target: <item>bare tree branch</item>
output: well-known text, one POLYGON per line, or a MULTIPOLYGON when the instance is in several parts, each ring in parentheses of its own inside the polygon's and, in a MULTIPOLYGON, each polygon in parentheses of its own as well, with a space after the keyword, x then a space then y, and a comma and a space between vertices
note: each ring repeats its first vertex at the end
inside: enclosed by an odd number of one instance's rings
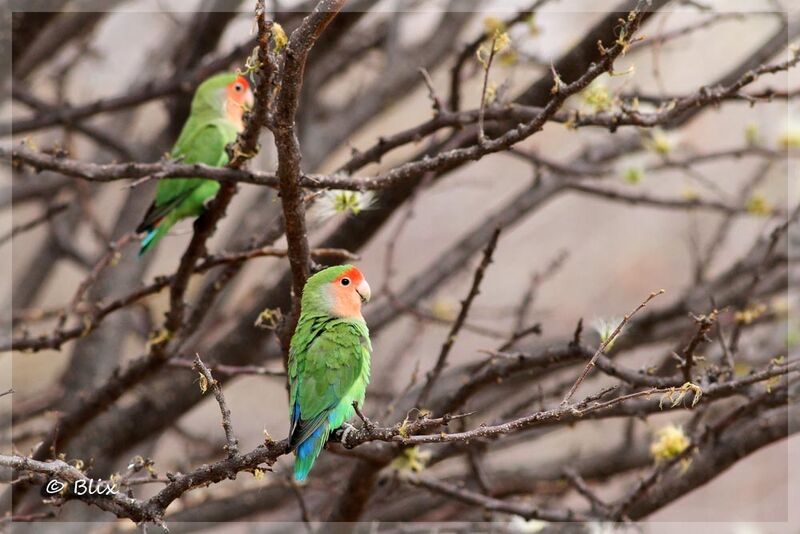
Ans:
POLYGON ((468 315, 472 303, 480 292, 480 285, 484 277, 486 270, 490 264, 500 235, 500 228, 496 228, 484 250, 483 258, 475 271, 470 289, 462 304, 460 311, 449 332, 434 366, 426 375, 426 381, 419 394, 416 403, 418 407, 424 406, 427 402, 430 392, 446 365, 448 355, 468 315))
POLYGON ((302 87, 304 70, 308 53, 325 28, 342 8, 346 0, 321 0, 314 10, 292 34, 286 46, 280 91, 276 97, 275 111, 272 128, 278 153, 278 175, 284 218, 284 225, 289 251, 288 257, 293 277, 293 310, 282 337, 285 350, 288 354, 288 341, 299 315, 299 302, 305 282, 310 273, 308 240, 305 219, 305 211, 299 179, 301 175, 300 164, 301 157, 300 148, 295 129, 295 122, 302 87))
POLYGON ((205 392, 206 387, 211 387, 220 409, 222 416, 222 425, 225 433, 227 444, 225 449, 229 458, 235 457, 238 453, 238 442, 233 431, 231 420, 231 414, 226 402, 219 383, 214 379, 209 368, 203 363, 198 353, 193 362, 194 368, 198 371, 205 380, 205 382, 201 382, 201 391, 205 392))
POLYGON ((602 342, 593 356, 586 365, 578 378, 567 393, 562 402, 562 405, 566 405, 572 397, 577 389, 586 377, 590 371, 596 364, 598 358, 616 338, 634 315, 646 306, 654 298, 659 295, 664 293, 665 290, 662 289, 652 293, 635 309, 631 313, 624 316, 622 320, 608 336, 602 342))

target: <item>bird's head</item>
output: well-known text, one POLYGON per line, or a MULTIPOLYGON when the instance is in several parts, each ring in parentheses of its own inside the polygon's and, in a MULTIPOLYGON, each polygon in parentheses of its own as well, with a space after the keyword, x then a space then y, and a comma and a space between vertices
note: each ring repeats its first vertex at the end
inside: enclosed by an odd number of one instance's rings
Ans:
POLYGON ((254 106, 254 96, 249 82, 244 76, 230 73, 225 73, 208 78, 198 88, 192 103, 193 112, 211 112, 226 118, 235 124, 240 131, 243 126, 242 120, 244 112, 249 111, 254 106))
POLYGON ((362 302, 368 302, 371 296, 370 287, 361 271, 352 265, 342 265, 327 268, 315 274, 309 278, 303 290, 302 303, 303 312, 319 311, 335 317, 352 318, 361 318, 361 308, 362 302))

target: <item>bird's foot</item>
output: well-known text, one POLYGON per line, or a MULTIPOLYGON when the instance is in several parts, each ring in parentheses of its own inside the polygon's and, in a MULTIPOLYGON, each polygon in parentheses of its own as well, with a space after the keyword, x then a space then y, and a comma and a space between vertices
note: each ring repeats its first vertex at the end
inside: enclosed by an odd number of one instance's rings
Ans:
POLYGON ((346 448, 350 448, 347 443, 347 439, 350 434, 357 431, 357 428, 350 424, 345 422, 339 430, 341 430, 340 443, 346 447, 346 448))

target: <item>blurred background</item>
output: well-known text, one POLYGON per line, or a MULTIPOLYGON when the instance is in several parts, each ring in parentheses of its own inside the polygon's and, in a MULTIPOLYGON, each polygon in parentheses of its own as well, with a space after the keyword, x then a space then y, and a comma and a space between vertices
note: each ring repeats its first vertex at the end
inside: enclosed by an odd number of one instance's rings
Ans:
MULTIPOLYGON (((653 290, 667 290, 650 306, 665 309, 750 254, 754 243, 784 218, 796 201, 796 166, 792 149, 800 145, 800 115, 796 101, 797 73, 793 70, 761 77, 748 91, 789 90, 789 98, 725 101, 705 109, 677 128, 575 128, 554 121, 510 151, 492 155, 430 180, 397 209, 379 195, 358 199, 366 209, 358 213, 328 210, 332 194, 315 200, 308 217, 312 247, 347 224, 391 208, 387 221, 354 253, 374 292, 365 317, 441 267, 458 252, 458 242, 526 193, 535 177, 561 166, 602 172, 602 187, 627 194, 742 205, 723 235, 718 229, 728 215, 713 209, 653 206, 567 191, 521 211, 504 229, 479 295, 449 358, 449 372, 482 360, 522 325, 540 324, 542 333, 519 340, 515 349, 530 352, 570 339, 579 319, 584 319, 584 341, 594 348, 600 337, 591 326, 627 314, 653 290), (593 164, 593 152, 617 149, 632 139, 640 146, 593 164), (698 279, 697 262, 712 248, 715 252, 698 279), (531 306, 519 314, 527 293, 531 306)), ((14 134, 3 143, 25 141, 38 148, 60 146, 80 161, 155 161, 168 151, 185 118, 191 72, 254 38, 251 1, 52 1, 41 8, 64 10, 48 19, 24 49, 13 49, 13 98, 2 104, 3 116, 18 123, 42 113, 44 106, 78 105, 184 79, 186 85, 137 105, 93 116, 80 123, 108 136, 107 142, 63 124, 14 134)), ((329 174, 380 138, 420 124, 433 116, 431 97, 417 69, 427 68, 435 92, 447 101, 454 59, 466 44, 531 4, 525 1, 352 2, 351 24, 336 42, 320 41, 312 54, 298 122, 304 170, 329 174)), ((4 337, 48 335, 110 241, 134 230, 151 199, 155 184, 97 183, 3 166, 0 176, 0 226, 4 234, 53 210, 45 222, 1 242, 4 337)), ((587 114, 604 111, 624 97, 637 94, 642 107, 688 94, 721 79, 760 49, 768 50, 761 63, 785 61, 797 24, 788 28, 783 45, 769 50, 766 44, 796 13, 791 1, 672 2, 648 20, 640 35, 647 36, 615 64, 616 76, 604 75, 564 107, 587 114)), ((101 385, 115 368, 141 356, 170 304, 167 290, 107 316, 89 335, 57 349, 0 354, 0 391, 14 386, 14 449, 26 454, 53 425, 55 413, 72 407, 85 389, 101 385)), ((706 484, 648 516, 647 522, 749 522, 735 532, 779 532, 796 502, 800 452, 796 435, 759 450, 706 484)), ((471 282, 480 252, 472 254, 407 310, 380 315, 381 327, 373 337, 373 376, 367 399, 367 413, 387 426, 403 419, 403 413, 384 414, 384 407, 433 364, 471 282)), ((495 104, 510 101, 549 72, 552 64, 578 42, 617 2, 545 1, 532 17, 507 29, 512 44, 494 61, 488 77, 495 104)), ((272 332, 255 329, 252 308, 285 276, 285 258, 256 258, 230 283, 186 349, 213 363, 231 342, 233 363, 251 362, 280 372, 280 361, 265 355, 277 348, 272 332), (253 328, 254 343, 236 341, 244 328, 253 328)), ((654 432, 668 424, 687 424, 692 414, 669 411, 633 421, 613 418, 524 435, 485 458, 492 471, 578 462, 632 439, 631 449, 648 446, 654 432)), ((163 429, 144 421, 145 435, 111 452, 97 443, 98 470, 121 471, 135 455, 152 458, 157 472, 184 471, 219 454, 223 442, 217 404, 198 396, 163 429)), ((224 389, 242 450, 251 450, 268 435, 283 439, 288 429, 284 376, 239 376, 226 380, 224 389)), ((193 230, 185 220, 146 258, 136 258, 137 243, 128 243, 90 289, 91 300, 108 301, 174 271, 193 230)), ((236 250, 279 217, 279 199, 265 188, 243 184, 209 244, 211 253, 236 250)), ((739 351, 742 366, 755 366, 787 352, 800 336, 797 322, 786 314, 798 295, 784 283, 761 299, 776 317, 745 332, 739 351)), ((174 402, 164 381, 184 385, 197 379, 193 371, 175 367, 159 377, 165 389, 149 389, 149 380, 129 391, 99 422, 147 400, 154 405, 174 402)), ((692 320, 684 314, 681 335, 620 349, 619 360, 634 368, 655 366, 694 330, 692 320)), ((238 479, 191 492, 175 505, 176 512, 270 483, 244 474, 238 479)), ((523 382, 501 392, 468 421, 495 421, 537 390, 523 382)), ((450 135, 445 132, 400 148, 354 174, 370 177, 415 157, 450 135)), ((459 79, 462 110, 480 106, 484 70, 470 53, 459 79)), ((293 497, 282 505, 240 518, 244 520, 296 521, 300 513, 293 497)), ((250 169, 275 170, 277 156, 266 129, 250 169)), ((380 500, 366 510, 363 520, 402 520, 404 515, 380 500)), ((78 503, 69 503, 56 520, 92 520, 105 517, 78 503)), ((626 472, 603 485, 603 496, 620 495, 636 476, 626 472)), ((289 30, 297 24, 299 11, 283 0, 276 18, 289 30)), ((461 472, 463 460, 455 457, 427 469, 442 477, 461 472)), ((9 450, 11 397, 1 398, 4 451, 9 450)), ((535 496, 535 502, 581 504, 580 495, 535 496)), ((573 367, 536 386, 547 390, 576 376, 573 367)), ((595 375, 579 391, 585 395, 614 381, 595 375)), ((314 507, 327 490, 311 482, 306 496, 314 507)), ((693 313, 709 312, 709 300, 698 291, 693 313)), ((427 511, 416 520, 452 520, 454 516, 427 511)), ((189 295, 197 296, 209 279, 194 277, 189 295)), ((325 452, 328 470, 350 460, 325 452)), ((464 378, 454 372, 444 377, 453 385, 464 378)), ((240 67, 250 48, 229 64, 240 67)), ((708 360, 716 358, 717 346, 708 346, 708 360)), ((70 458, 91 453, 71 448, 70 458)), ((145 497, 158 488, 136 488, 145 497)))

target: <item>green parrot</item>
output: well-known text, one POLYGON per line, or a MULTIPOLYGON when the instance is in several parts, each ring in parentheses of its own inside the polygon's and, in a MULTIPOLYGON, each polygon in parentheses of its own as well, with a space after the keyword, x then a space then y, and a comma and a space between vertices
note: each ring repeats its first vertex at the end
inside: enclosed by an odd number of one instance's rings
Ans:
POLYGON ((346 427, 345 432, 353 428, 345 422, 354 416, 353 402, 363 405, 370 374, 370 354, 372 350, 367 326, 361 314, 361 304, 370 299, 370 287, 359 269, 349 264, 324 269, 309 278, 303 290, 300 317, 290 344, 288 367, 290 394, 290 448, 295 452, 294 475, 296 481, 304 481, 332 431, 342 426, 346 427))
MULTIPOLYGON (((200 163, 217 167, 224 166, 228 161, 226 146, 234 141, 243 128, 243 113, 253 106, 254 98, 248 82, 243 76, 226 73, 211 77, 199 85, 193 98, 190 114, 171 152, 171 157, 180 158, 182 163, 200 163)), ((142 240, 139 254, 141 255, 158 242, 180 219, 198 216, 202 213, 207 202, 215 196, 220 186, 218 181, 196 178, 162 179, 158 184, 155 197, 142 222, 136 229, 137 233, 147 233, 142 240)))

